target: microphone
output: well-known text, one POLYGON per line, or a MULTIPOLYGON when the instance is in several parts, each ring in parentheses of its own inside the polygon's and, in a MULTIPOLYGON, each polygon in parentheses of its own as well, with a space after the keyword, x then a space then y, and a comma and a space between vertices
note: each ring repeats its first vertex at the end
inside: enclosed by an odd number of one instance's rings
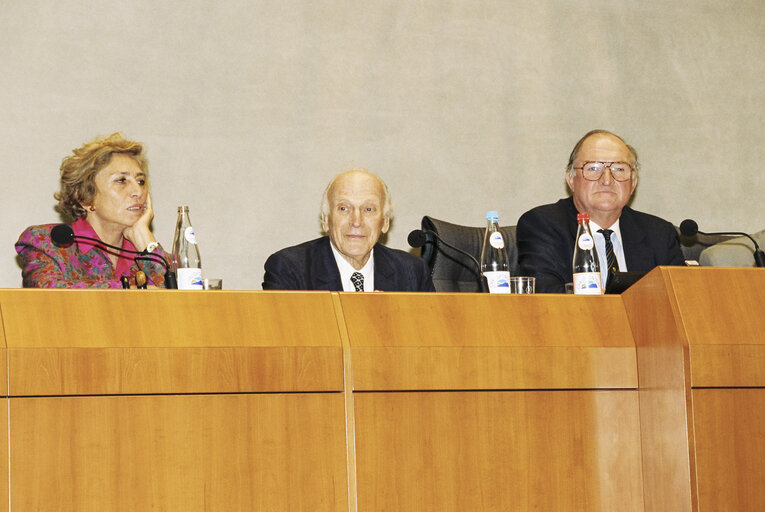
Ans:
POLYGON ((175 274, 166 259, 160 255, 149 253, 145 251, 135 251, 114 246, 106 243, 96 238, 79 235, 75 235, 73 229, 68 224, 60 224, 53 227, 51 231, 51 238, 55 245, 65 247, 70 245, 76 240, 86 240, 92 242, 106 252, 105 247, 121 252, 139 255, 134 259, 151 261, 162 264, 165 269, 165 287, 168 289, 177 289, 177 280, 175 274))
POLYGON ((707 233, 698 230, 698 225, 693 219, 685 219, 680 225, 681 234, 686 237, 694 237, 698 233, 709 236, 741 236, 746 237, 754 244, 754 258, 756 267, 765 267, 765 253, 760 248, 758 244, 753 237, 746 233, 740 232, 719 232, 707 233))
POLYGON ((422 230, 418 229, 412 231, 408 236, 408 242, 411 247, 416 248, 420 248, 429 242, 433 242, 432 238, 434 238, 441 242, 442 244, 459 253, 466 256, 475 263, 477 269, 479 288, 481 293, 489 293, 488 281, 484 275, 480 272, 480 264, 476 258, 471 254, 444 241, 435 231, 429 230, 422 230))

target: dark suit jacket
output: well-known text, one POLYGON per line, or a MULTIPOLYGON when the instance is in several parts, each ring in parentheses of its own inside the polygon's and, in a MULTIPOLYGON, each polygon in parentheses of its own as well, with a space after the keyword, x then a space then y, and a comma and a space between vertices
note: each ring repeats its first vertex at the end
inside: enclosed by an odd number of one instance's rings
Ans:
MULTIPOLYGON (((283 249, 270 256, 265 263, 265 274, 262 286, 264 290, 318 290, 343 291, 340 274, 331 247, 329 237, 325 236, 299 245, 283 249)), ((388 248, 378 243, 374 247, 374 275, 375 289, 385 291, 435 291, 431 278, 431 273, 424 260, 406 252, 388 248)))
MULTIPOLYGON (((552 204, 537 207, 523 214, 517 224, 517 241, 521 274, 536 277, 536 291, 544 293, 564 292, 565 283, 572 282, 572 260, 577 228, 576 216, 578 212, 571 197, 552 204)), ((647 272, 659 265, 685 265, 676 230, 672 224, 658 217, 633 210, 625 206, 621 214, 619 224, 627 267, 629 271, 647 272)))

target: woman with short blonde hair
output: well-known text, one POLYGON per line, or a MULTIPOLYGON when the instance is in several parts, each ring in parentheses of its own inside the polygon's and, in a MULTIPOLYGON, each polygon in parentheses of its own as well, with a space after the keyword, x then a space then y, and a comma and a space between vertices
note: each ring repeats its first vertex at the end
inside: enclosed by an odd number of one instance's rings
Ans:
POLYGON ((99 137, 76 149, 63 160, 60 170, 60 190, 53 195, 59 202, 57 209, 71 224, 77 242, 60 246, 52 241, 51 232, 55 224, 32 226, 23 232, 16 244, 16 249, 22 260, 23 287, 110 288, 122 288, 126 282, 133 287, 140 271, 145 275, 150 286, 164 285, 164 268, 159 260, 168 256, 156 240, 150 228, 153 212, 148 183, 148 166, 141 143, 125 139, 121 134, 115 133, 107 137, 99 137), (88 242, 78 237, 90 237, 126 250, 139 251, 153 254, 150 258, 136 256, 127 252, 106 249, 96 242, 88 242))

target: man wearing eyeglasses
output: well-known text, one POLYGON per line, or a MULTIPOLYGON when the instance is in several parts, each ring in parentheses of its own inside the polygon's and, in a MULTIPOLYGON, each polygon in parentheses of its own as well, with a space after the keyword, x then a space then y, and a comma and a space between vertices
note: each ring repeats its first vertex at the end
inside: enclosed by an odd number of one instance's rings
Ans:
POLYGON ((633 210, 627 205, 637 185, 639 164, 636 151, 617 135, 604 130, 593 130, 580 139, 571 152, 565 177, 573 196, 551 204, 537 207, 522 215, 517 224, 517 239, 520 265, 522 274, 536 277, 536 291, 550 293, 563 292, 567 283, 572 281, 572 259, 577 228, 576 213, 590 213, 590 223, 601 264, 602 283, 606 283, 609 272, 622 271, 635 271, 646 272, 659 265, 683 265, 684 261, 676 229, 668 222, 655 216, 633 210))

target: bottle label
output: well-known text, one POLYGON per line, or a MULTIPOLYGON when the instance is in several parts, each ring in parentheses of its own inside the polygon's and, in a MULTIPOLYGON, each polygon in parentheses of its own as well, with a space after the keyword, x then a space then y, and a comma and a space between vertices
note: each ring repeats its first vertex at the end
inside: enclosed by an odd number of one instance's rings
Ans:
POLYGON ((178 268, 177 274, 178 290, 202 290, 203 288, 201 268, 178 268))
POLYGON ((197 244, 194 231, 192 226, 188 226, 185 230, 184 232, 184 236, 187 241, 188 242, 195 245, 197 244))
POLYGON ((509 280, 510 276, 509 272, 505 271, 488 271, 483 273, 487 280, 490 293, 504 293, 509 294, 510 292, 509 280))
POLYGON ((594 247, 594 242, 592 238, 589 234, 585 232, 579 237, 578 241, 578 245, 580 249, 585 250, 590 250, 594 247))
POLYGON ((497 231, 498 232, 493 232, 490 236, 489 241, 490 245, 496 249, 501 249, 505 247, 504 241, 501 233, 497 231))
POLYGON ((601 276, 599 272, 582 272, 573 274, 573 282, 574 294, 599 295, 602 293, 601 280, 601 276))

